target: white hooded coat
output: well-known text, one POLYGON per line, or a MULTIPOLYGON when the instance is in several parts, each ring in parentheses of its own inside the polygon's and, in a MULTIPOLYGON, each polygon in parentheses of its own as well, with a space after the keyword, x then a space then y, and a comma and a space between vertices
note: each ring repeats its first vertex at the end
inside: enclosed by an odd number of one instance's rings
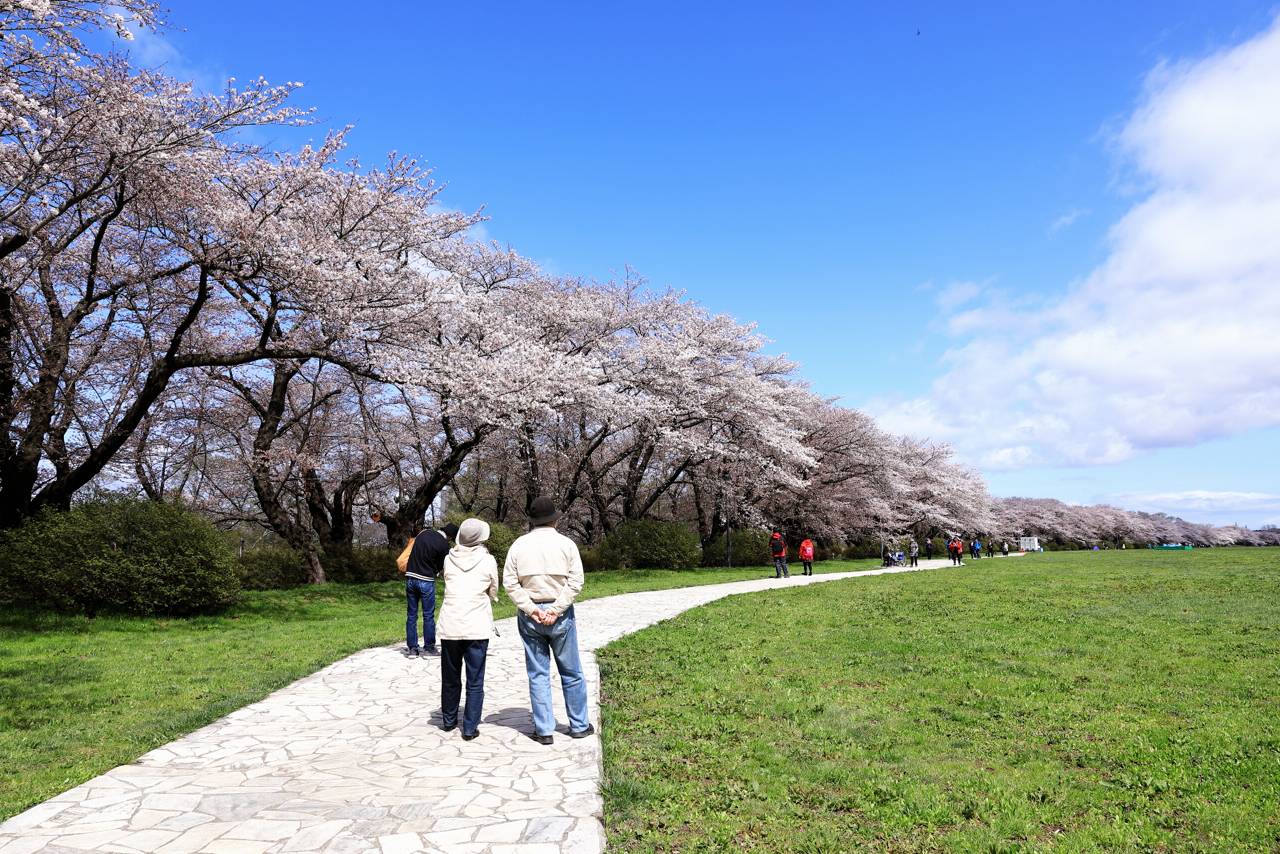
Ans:
POLYGON ((496 560, 483 545, 473 546, 455 545, 446 557, 442 576, 446 588, 437 627, 437 636, 443 640, 482 640, 490 638, 493 632, 492 602, 496 602, 499 584, 496 560))

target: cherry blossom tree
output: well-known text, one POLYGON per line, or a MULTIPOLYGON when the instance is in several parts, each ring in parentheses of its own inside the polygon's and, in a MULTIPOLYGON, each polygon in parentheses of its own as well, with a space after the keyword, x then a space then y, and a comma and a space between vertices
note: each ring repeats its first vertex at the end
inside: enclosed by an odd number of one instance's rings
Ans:
POLYGON ((29 76, 18 88, 30 103, 9 103, 4 109, 29 108, 0 132, 0 441, 0 525, 11 525, 43 506, 63 506, 119 452, 177 373, 200 365, 242 363, 299 345, 234 334, 235 279, 252 277, 263 265, 264 247, 244 237, 250 214, 235 227, 226 217, 224 176, 241 168, 245 151, 219 144, 219 136, 250 125, 288 120, 296 114, 282 105, 289 89, 256 85, 219 96, 200 96, 158 75, 131 70, 117 59, 61 68, 57 74, 29 76))
POLYGON ((774 527, 833 542, 859 538, 879 527, 880 520, 891 516, 890 496, 894 488, 893 466, 896 442, 877 427, 872 419, 864 413, 838 406, 832 401, 806 394, 800 397, 799 425, 805 430, 801 441, 813 457, 813 464, 799 471, 801 482, 788 488, 774 489, 764 502, 763 511, 774 527))
POLYGON ((1180 542, 1208 545, 1275 542, 1280 536, 1101 506, 1083 507, 1049 499, 990 498, 980 474, 956 460, 946 445, 888 435, 867 416, 815 396, 753 326, 710 312, 677 292, 653 293, 636 277, 603 284, 547 275, 512 250, 468 237, 479 216, 443 209, 430 173, 415 160, 393 154, 378 169, 344 159, 345 129, 297 151, 252 146, 244 129, 306 122, 309 114, 288 103, 296 84, 274 86, 260 80, 214 94, 85 48, 84 33, 159 27, 157 7, 148 0, 0 0, 0 528, 15 525, 44 508, 63 508, 88 484, 131 485, 155 500, 183 499, 227 523, 258 523, 304 554, 312 581, 324 580, 324 560, 351 548, 360 516, 372 513, 392 546, 403 543, 442 501, 511 521, 539 494, 554 494, 578 537, 594 542, 623 521, 657 516, 694 525, 706 544, 732 526, 768 525, 829 540, 946 532, 1007 536, 1033 533, 1062 544, 1180 542))

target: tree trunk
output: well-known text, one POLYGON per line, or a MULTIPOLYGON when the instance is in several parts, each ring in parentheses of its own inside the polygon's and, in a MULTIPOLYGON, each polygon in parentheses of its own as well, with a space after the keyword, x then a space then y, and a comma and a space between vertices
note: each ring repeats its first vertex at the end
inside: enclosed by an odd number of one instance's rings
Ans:
POLYGON ((326 579, 324 567, 316 550, 313 548, 304 552, 304 558, 306 566, 307 584, 318 584, 325 583, 326 579))
POLYGON ((342 480, 330 494, 326 492, 318 474, 314 468, 307 468, 302 472, 307 505, 313 529, 325 554, 341 554, 354 548, 354 504, 360 489, 377 478, 383 469, 365 469, 342 480))
POLYGON ((497 428, 492 425, 480 425, 467 440, 456 440, 447 419, 442 419, 450 450, 408 499, 399 505, 393 513, 383 513, 379 520, 386 530, 389 547, 396 550, 402 549, 410 537, 420 530, 427 510, 458 472, 468 455, 497 428))
POLYGON ((525 497, 524 504, 526 513, 531 508, 534 500, 542 494, 541 474, 537 450, 534 439, 534 433, 531 425, 525 424, 520 429, 517 441, 518 457, 523 464, 525 497))
POLYGON ((268 454, 276 438, 286 408, 288 384, 302 366, 280 362, 275 365, 271 393, 265 406, 259 410, 261 420, 255 435, 253 447, 254 457, 250 466, 251 481, 260 507, 273 531, 297 550, 303 554, 307 569, 308 583, 322 583, 326 580, 314 532, 310 526, 302 523, 301 512, 296 518, 290 514, 282 499, 283 484, 277 484, 271 470, 268 454))

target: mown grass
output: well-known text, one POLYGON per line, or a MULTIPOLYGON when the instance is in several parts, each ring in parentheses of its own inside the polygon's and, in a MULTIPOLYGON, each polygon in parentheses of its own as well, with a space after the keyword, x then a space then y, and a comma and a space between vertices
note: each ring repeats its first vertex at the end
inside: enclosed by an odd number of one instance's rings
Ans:
MULTIPOLYGON (((333 585, 245 594, 240 604, 221 616, 183 619, 87 618, 0 610, 0 820, 267 695, 272 691, 362 648, 404 640, 404 596, 402 583, 366 585, 333 585)), ((763 577, 773 571, 757 567, 687 571, 638 571, 590 573, 581 598, 763 577)), ((866 561, 819 564, 816 571, 845 571, 869 567, 866 561)), ((505 595, 495 610, 499 617, 512 616, 515 610, 505 595)))
POLYGON ((1280 549, 1225 549, 1185 553, 1064 553, 976 562, 960 569, 859 579, 726 599, 618 641, 602 652, 605 736, 605 822, 612 851, 1014 851, 1031 850, 1280 851, 1280 549))

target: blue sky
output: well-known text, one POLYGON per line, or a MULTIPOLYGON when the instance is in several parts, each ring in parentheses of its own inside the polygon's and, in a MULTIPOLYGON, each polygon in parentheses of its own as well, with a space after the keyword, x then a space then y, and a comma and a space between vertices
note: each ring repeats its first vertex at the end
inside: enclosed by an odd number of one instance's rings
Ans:
MULTIPOLYGON (((881 415, 896 429, 939 432, 984 471, 994 492, 1090 501, 1116 499, 1212 522, 1280 523, 1280 429, 1257 398, 1237 428, 1214 423, 1156 435, 1121 425, 1085 448, 1044 435, 1016 448, 987 440, 1001 411, 1038 423, 1044 412, 1009 389, 1017 377, 985 374, 965 344, 1003 338, 1003 330, 1054 311, 1118 250, 1109 231, 1154 190, 1119 136, 1153 95, 1148 74, 1163 63, 1179 67, 1230 51, 1271 28, 1276 7, 1258 2, 899 4, 732 4, 325 3, 170 0, 171 31, 139 41, 135 55, 211 86, 227 76, 302 81, 298 102, 315 107, 324 126, 356 125, 352 153, 373 162, 392 149, 420 156, 434 166, 452 208, 486 208, 488 233, 556 272, 609 279, 630 266, 657 286, 679 288, 712 309, 757 322, 820 392, 881 415), (987 409, 989 419, 949 420, 950 409, 987 409)), ((1076 434, 1108 418, 1106 407, 1055 435, 1076 434)), ((1056 331, 1051 323, 1017 345, 1024 354, 1056 331)), ((1188 401, 1151 397, 1153 418, 1188 401)), ((1140 140, 1137 159, 1150 165, 1158 144, 1140 140)), ((1070 391, 1055 406, 1074 406, 1070 391)))

